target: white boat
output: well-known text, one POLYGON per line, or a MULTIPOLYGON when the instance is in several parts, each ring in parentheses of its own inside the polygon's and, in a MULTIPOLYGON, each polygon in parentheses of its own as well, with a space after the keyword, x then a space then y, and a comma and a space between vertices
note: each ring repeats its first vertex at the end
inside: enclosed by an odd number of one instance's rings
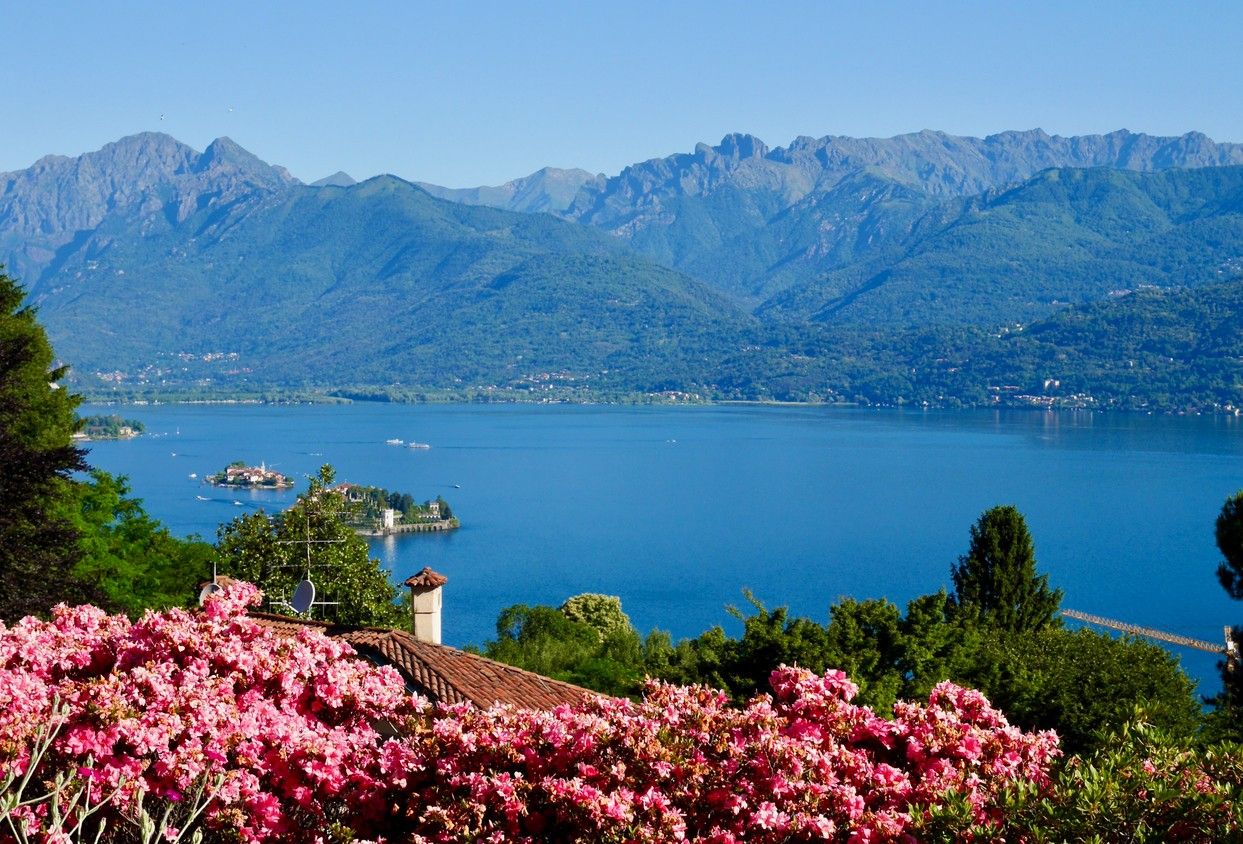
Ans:
POLYGON ((398 446, 403 445, 403 440, 398 438, 391 438, 393 439, 388 439, 384 442, 388 445, 394 446, 398 446))
POLYGON ((235 500, 231 503, 236 506, 242 506, 242 502, 239 500, 235 500))
POLYGON ((424 443, 414 442, 410 442, 408 445, 409 448, 416 449, 429 449, 431 448, 430 444, 424 443))
POLYGON ((211 500, 207 497, 206 497, 199 495, 200 496, 196 496, 196 499, 200 501, 206 501, 211 500))
POLYGON ((189 476, 190 479, 197 479, 197 473, 190 473, 189 476))

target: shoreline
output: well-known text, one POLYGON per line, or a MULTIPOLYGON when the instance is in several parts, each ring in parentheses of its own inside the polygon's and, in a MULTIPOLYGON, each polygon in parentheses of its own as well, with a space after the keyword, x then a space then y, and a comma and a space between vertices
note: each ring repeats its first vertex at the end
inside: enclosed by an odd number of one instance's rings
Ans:
POLYGON ((141 399, 82 395, 82 404, 102 407, 111 406, 253 406, 383 404, 418 406, 446 405, 467 406, 492 405, 636 407, 712 407, 723 406, 756 407, 831 408, 863 410, 895 410, 948 412, 998 410, 1046 413, 1059 412, 1117 413, 1146 415, 1243 417, 1243 408, 1214 406, 1176 409, 1123 406, 1105 404, 1012 402, 981 404, 944 403, 871 403, 852 401, 806 401, 783 399, 671 399, 645 394, 635 394, 624 397, 539 398, 501 397, 394 398, 388 397, 363 398, 328 395, 263 398, 241 397, 201 398, 180 398, 173 394, 141 399))

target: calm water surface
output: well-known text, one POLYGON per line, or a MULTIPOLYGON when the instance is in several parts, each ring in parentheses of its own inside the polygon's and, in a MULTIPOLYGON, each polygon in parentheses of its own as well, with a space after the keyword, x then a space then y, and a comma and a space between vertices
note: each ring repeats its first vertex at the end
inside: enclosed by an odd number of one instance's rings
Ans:
MULTIPOLYGON (((464 523, 458 532, 375 540, 372 549, 399 582, 426 564, 448 576, 443 633, 450 644, 479 643, 492 636, 498 610, 513 603, 552 603, 585 591, 618 594, 636 626, 690 637, 717 623, 737 632, 723 607, 741 602, 744 586, 768 603, 823 621, 837 596, 884 597, 900 603, 950 584, 949 567, 967 547, 969 526, 986 507, 1014 503, 1029 519, 1041 567, 1066 594, 1065 606, 1219 642, 1223 625, 1241 616, 1216 583, 1213 523, 1224 498, 1243 486, 1243 424, 1236 418, 1029 412, 905 412, 779 407, 630 408, 563 406, 410 406, 362 403, 344 406, 148 406, 120 410, 145 422, 149 435, 133 441, 91 443, 91 463, 128 476, 149 511, 177 533, 214 537, 217 526, 245 509, 287 507, 294 493, 230 492, 194 481, 238 458, 299 477, 330 461, 342 479, 409 492, 419 500, 444 495, 464 523), (385 446, 388 437, 429 442, 429 451, 385 446)), ((1212 654, 1177 651, 1207 693, 1218 687, 1212 654)), ((83 413, 119 411, 89 406, 83 413)))

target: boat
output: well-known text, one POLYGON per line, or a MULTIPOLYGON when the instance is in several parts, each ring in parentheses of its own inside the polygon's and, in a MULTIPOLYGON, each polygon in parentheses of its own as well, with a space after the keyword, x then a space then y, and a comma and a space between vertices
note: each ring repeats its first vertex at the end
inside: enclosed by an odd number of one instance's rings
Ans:
POLYGON ((235 500, 231 503, 236 506, 242 506, 242 502, 239 500, 235 500))
POLYGON ((391 438, 393 439, 388 439, 384 442, 388 445, 394 446, 398 446, 403 445, 403 440, 398 438, 391 438))
POLYGON ((207 497, 203 496, 199 495, 195 498, 200 501, 206 501, 211 500, 207 497))
POLYGON ((189 476, 190 479, 197 479, 197 473, 190 473, 189 476))
POLYGON ((417 449, 429 449, 431 448, 430 444, 425 443, 413 442, 413 441, 408 444, 408 448, 417 449))

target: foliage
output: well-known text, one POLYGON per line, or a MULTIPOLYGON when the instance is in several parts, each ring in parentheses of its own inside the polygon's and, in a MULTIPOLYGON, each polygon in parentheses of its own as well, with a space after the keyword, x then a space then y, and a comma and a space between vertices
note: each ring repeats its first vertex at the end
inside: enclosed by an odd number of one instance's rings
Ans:
POLYGON ((1243 599, 1243 490, 1229 497, 1222 507, 1215 524, 1215 538, 1217 546, 1223 558, 1217 569, 1217 575, 1223 587, 1231 597, 1237 600, 1243 599))
POLYGON ((89 591, 71 575, 80 554, 72 525, 57 505, 68 486, 70 473, 84 468, 81 452, 69 441, 76 425, 76 396, 59 387, 66 368, 53 366, 53 352, 31 308, 22 305, 26 292, 0 270, 0 619, 15 620, 27 614, 47 612, 57 601, 82 599, 89 591))
POLYGON ((141 434, 145 429, 145 425, 139 420, 126 418, 115 414, 107 415, 94 415, 82 418, 80 424, 80 432, 93 439, 114 439, 141 434))
POLYGON ((921 814, 953 795, 970 804, 974 822, 988 822, 997 797, 1008 783, 1020 779, 1042 784, 1058 751, 1052 734, 1024 734, 1013 728, 980 695, 945 683, 936 688, 926 706, 900 703, 889 721, 850 701, 856 689, 841 672, 814 673, 784 667, 772 673, 773 697, 759 696, 742 709, 729 706, 725 695, 705 688, 649 684, 642 702, 600 699, 550 713, 456 708, 412 737, 422 761, 409 775, 416 785, 405 808, 414 820, 416 841, 455 840, 653 842, 680 840, 711 842, 862 841, 898 839, 921 814))
POLYGON ((957 611, 977 617, 986 627, 1012 633, 1036 631, 1057 624, 1062 592, 1048 589, 1048 575, 1036 575, 1036 564, 1032 539, 1022 514, 1014 506, 999 506, 986 511, 971 528, 970 548, 951 571, 955 589, 954 600, 957 611))
POLYGON ((1157 645, 1134 638, 1119 638, 1085 629, 1073 631, 1058 627, 1015 633, 995 632, 985 638, 967 666, 950 676, 957 681, 980 689, 1016 724, 1028 729, 1056 729, 1068 753, 1100 748, 1102 738, 1137 716, 1183 742, 1190 741, 1202 724, 1202 707, 1193 682, 1181 668, 1176 657, 1157 645))
POLYGON ((203 840, 203 829, 196 822, 225 780, 219 774, 210 786, 204 777, 183 799, 151 798, 142 790, 131 800, 116 800, 133 786, 132 781, 122 778, 116 787, 102 786, 92 779, 97 772, 92 759, 79 771, 58 770, 49 782, 42 764, 72 714, 69 706, 53 705, 48 723, 39 725, 29 741, 29 758, 24 771, 13 765, 0 780, 0 840, 23 844, 51 840, 69 842, 106 839, 113 842, 132 841, 142 844, 186 841, 197 844, 203 840), (128 820, 133 827, 108 828, 109 817, 128 820), (152 803, 162 804, 163 809, 158 818, 151 813, 152 803))
MULTIPOLYGON (((1229 595, 1236 600, 1243 600, 1243 490, 1229 497, 1223 505, 1215 524, 1215 537, 1217 546, 1223 558, 1217 569, 1218 579, 1229 595)), ((1220 663, 1223 689, 1213 700, 1217 710, 1211 720, 1212 733, 1243 742, 1243 670, 1238 649, 1243 646, 1243 627, 1235 626, 1230 634, 1236 645, 1236 654, 1220 663)))
POLYGON ((120 611, 135 617, 145 610, 190 605, 197 596, 200 585, 209 578, 215 552, 212 546, 195 538, 179 539, 144 511, 141 500, 133 498, 127 479, 94 468, 90 473, 90 480, 77 481, 67 489, 64 502, 57 502, 78 533, 81 558, 74 570, 75 577, 94 586, 100 594, 100 605, 111 611, 120 611))
MULTIPOLYGON (((350 512, 351 524, 370 527, 379 519, 384 509, 392 509, 400 513, 405 523, 433 520, 430 511, 431 499, 420 505, 409 493, 393 492, 379 487, 351 485, 345 496, 353 503, 359 505, 350 512)), ((439 507, 439 518, 443 520, 453 520, 453 512, 443 497, 438 496, 435 502, 439 507)))
MULTIPOLYGON (((860 702, 885 710, 899 700, 921 699, 945 679, 976 687, 996 701, 1016 724, 1029 729, 1056 729, 1070 750, 1093 749, 1104 734, 1123 725, 1136 712, 1165 731, 1187 740, 1204 722, 1193 683, 1168 651, 1140 640, 1061 628, 1054 615, 1061 591, 1049 591, 1046 576, 1036 576, 1032 542, 1021 515, 1011 506, 987 511, 972 529, 972 549, 954 569, 960 597, 956 600, 943 591, 911 600, 904 613, 889 601, 843 599, 831 606, 827 624, 792 616, 785 606, 770 610, 746 590, 752 613, 728 610, 742 625, 742 635, 733 639, 720 626, 673 645, 667 634, 655 632, 642 641, 629 625, 602 640, 597 631, 549 607, 511 606, 498 619, 498 638, 483 651, 492 658, 612 694, 633 694, 645 674, 680 684, 705 684, 726 690, 739 704, 762 690, 775 665, 796 665, 817 672, 844 669, 858 684, 860 702)), ((624 618, 619 601, 601 596, 579 596, 566 604, 598 604, 612 619, 624 618)))
POLYGON ((316 615, 340 624, 408 627, 410 614, 398 604, 402 597, 376 559, 369 557, 369 545, 349 526, 350 509, 342 494, 331 489, 335 477, 331 466, 324 466, 291 508, 271 516, 261 511, 240 516, 219 528, 217 548, 221 572, 256 584, 269 596, 272 611, 293 613, 287 604, 298 582, 308 573, 316 588, 317 599, 336 603, 314 609, 316 615))
POLYGON ((497 622, 497 638, 484 646, 482 653, 492 659, 521 667, 534 672, 614 695, 637 694, 645 673, 646 646, 632 627, 617 628, 604 632, 586 621, 576 620, 559 610, 545 606, 514 605, 502 611, 497 622))
POLYGON ((620 597, 590 593, 585 593, 568 598, 558 610, 570 620, 586 624, 595 630, 602 640, 615 633, 626 633, 634 629, 629 618, 622 609, 620 597))
MULTIPOLYGON (((1218 745, 1198 752, 1138 719, 1105 738, 1097 752, 1084 757, 1071 757, 1058 771, 1048 789, 1015 782, 1001 803, 999 839, 1037 842, 1071 841, 1184 842, 1236 841, 1243 832, 1243 745, 1218 745)), ((962 826, 956 823, 950 832, 961 832, 962 826)))
MULTIPOLYGON (((433 709, 408 696, 397 673, 348 656, 351 649, 310 630, 295 638, 278 636, 244 615, 260 596, 248 584, 232 584, 197 611, 149 613, 137 623, 87 607, 57 609, 50 623, 31 618, 0 632, 0 692, 14 704, 0 712, 0 763, 23 778, 22 800, 53 799, 62 773, 112 796, 97 814, 115 827, 145 799, 181 803, 209 780, 215 782, 201 820, 209 834, 248 841, 321 841, 373 836, 416 841, 712 841, 867 840, 898 837, 946 799, 966 801, 970 823, 994 824, 997 801, 1017 780, 1043 785, 1058 754, 1054 735, 1015 730, 980 694, 945 683, 934 688, 927 705, 897 704, 889 721, 851 702, 856 690, 843 673, 782 668, 771 675, 775 697, 759 696, 742 709, 729 706, 725 695, 705 688, 649 684, 642 702, 597 698, 547 713, 504 707, 480 711, 464 704, 433 709), (377 732, 378 723, 399 728, 392 738, 377 732)), ((52 840, 56 818, 27 806, 21 818, 52 840)))
MULTIPOLYGON (((417 708, 394 670, 347 658, 351 649, 322 636, 280 637, 245 617, 245 607, 258 603, 258 593, 248 584, 235 584, 210 600, 202 611, 171 610, 148 614, 135 623, 88 606, 57 609, 48 623, 31 618, 0 630, 0 698, 10 702, 0 710, 0 768, 23 776, 25 799, 37 798, 62 773, 83 779, 82 785, 98 794, 118 793, 96 817, 115 829, 137 810, 139 798, 179 803, 207 783, 222 778, 203 817, 207 827, 241 840, 315 841, 333 836, 341 823, 364 835, 385 820, 400 749, 395 741, 382 739, 375 725, 402 719, 417 708), (56 733, 43 754, 37 753, 51 726, 56 733)), ((54 818, 28 809, 23 819, 50 833, 54 818)))

